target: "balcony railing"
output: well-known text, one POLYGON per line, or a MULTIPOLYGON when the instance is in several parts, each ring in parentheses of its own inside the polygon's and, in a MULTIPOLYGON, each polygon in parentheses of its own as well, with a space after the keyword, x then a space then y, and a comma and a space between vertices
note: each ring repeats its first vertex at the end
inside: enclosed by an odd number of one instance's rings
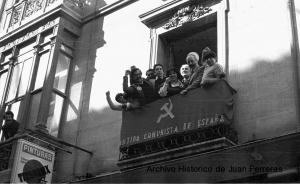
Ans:
POLYGON ((42 15, 58 6, 63 4, 67 6, 76 12, 76 13, 81 14, 84 6, 90 4, 85 0, 24 0, 20 2, 5 10, 1 24, 1 26, 0 31, 1 35, 5 34, 32 20, 42 15))

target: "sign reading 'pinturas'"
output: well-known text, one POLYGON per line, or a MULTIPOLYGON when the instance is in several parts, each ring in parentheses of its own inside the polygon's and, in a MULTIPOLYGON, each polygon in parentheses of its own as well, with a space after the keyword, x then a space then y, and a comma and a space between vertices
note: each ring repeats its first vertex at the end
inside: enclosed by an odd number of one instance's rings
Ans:
POLYGON ((30 142, 26 140, 20 139, 17 144, 12 171, 11 178, 11 183, 51 183, 52 176, 53 170, 53 165, 55 157, 55 152, 52 150, 43 147, 37 144, 30 142))
POLYGON ((23 149, 21 149, 25 152, 38 157, 46 160, 51 162, 53 158, 53 154, 49 153, 45 151, 29 145, 24 143, 23 145, 23 149))
POLYGON ((193 130, 214 126, 220 124, 230 124, 233 116, 233 95, 236 91, 230 87, 226 81, 220 81, 212 86, 205 88, 200 88, 190 91, 188 95, 184 96, 180 95, 176 95, 169 98, 165 98, 146 105, 143 108, 132 111, 123 111, 123 118, 121 134, 121 146, 127 146, 170 135, 180 132, 187 132, 193 130))

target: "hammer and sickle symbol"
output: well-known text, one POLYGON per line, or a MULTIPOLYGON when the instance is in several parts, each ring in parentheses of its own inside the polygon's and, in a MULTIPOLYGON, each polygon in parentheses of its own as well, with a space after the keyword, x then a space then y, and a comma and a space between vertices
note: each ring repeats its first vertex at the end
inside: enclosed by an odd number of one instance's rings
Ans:
POLYGON ((161 119, 166 117, 168 116, 172 119, 175 117, 173 113, 171 112, 173 108, 173 105, 170 98, 169 99, 169 104, 168 102, 163 105, 160 109, 161 111, 165 111, 165 113, 161 114, 158 118, 156 122, 156 123, 160 123, 161 119))

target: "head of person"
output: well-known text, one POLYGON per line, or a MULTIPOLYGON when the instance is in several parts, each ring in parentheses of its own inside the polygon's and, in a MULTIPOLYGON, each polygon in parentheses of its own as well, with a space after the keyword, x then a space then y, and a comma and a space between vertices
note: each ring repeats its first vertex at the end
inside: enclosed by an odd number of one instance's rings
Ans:
POLYGON ((154 79, 155 78, 154 69, 148 69, 146 72, 147 79, 154 79))
POLYGON ((140 69, 135 67, 136 68, 132 68, 130 74, 131 83, 134 84, 138 84, 142 83, 143 79, 142 77, 142 73, 140 69))
POLYGON ((207 47, 204 50, 203 48, 202 55, 202 64, 207 66, 211 66, 215 64, 217 61, 217 57, 216 53, 211 50, 207 47))
POLYGON ((12 121, 14 117, 14 115, 12 111, 6 111, 4 117, 5 120, 8 121, 12 121))
POLYGON ((180 69, 180 73, 182 77, 187 78, 189 78, 191 75, 191 70, 189 65, 187 64, 183 64, 180 69))
POLYGON ((120 103, 127 103, 128 99, 127 101, 126 97, 124 93, 119 93, 115 96, 115 100, 120 103))
POLYGON ((163 78, 164 76, 164 72, 163 65, 161 64, 155 64, 154 67, 153 66, 155 76, 160 77, 158 78, 163 78))
POLYGON ((171 68, 167 70, 166 74, 167 78, 168 76, 172 82, 174 82, 178 81, 180 75, 179 75, 178 71, 174 68, 171 68))
POLYGON ((194 52, 189 52, 191 53, 188 53, 186 58, 186 62, 190 67, 191 68, 195 68, 197 65, 198 67, 199 57, 198 53, 194 52))

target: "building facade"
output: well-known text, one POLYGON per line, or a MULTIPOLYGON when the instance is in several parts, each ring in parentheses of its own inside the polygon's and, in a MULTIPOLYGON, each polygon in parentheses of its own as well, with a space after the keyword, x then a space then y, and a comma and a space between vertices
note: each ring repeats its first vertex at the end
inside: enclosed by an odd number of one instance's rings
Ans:
MULTIPOLYGON (((300 2, 293 0, 243 0, 166 0, 96 0, 2 0, 0 4, 0 122, 5 111, 12 110, 20 124, 20 134, 12 141, 1 138, 0 149, 4 150, 8 144, 12 146, 8 161, 1 165, 0 182, 11 182, 18 139, 26 139, 40 146, 56 152, 51 171, 53 182, 204 182, 299 181, 299 148, 298 144, 300 111, 300 51, 299 47, 300 25, 300 2), (207 45, 218 54, 218 63, 222 65, 226 74, 226 79, 235 90, 233 116, 231 126, 238 136, 232 143, 210 149, 216 145, 200 143, 196 146, 192 143, 133 157, 122 159, 121 138, 125 130, 122 124, 128 116, 121 112, 111 110, 106 101, 105 91, 110 91, 112 97, 122 91, 122 80, 126 69, 133 65, 138 67, 144 72, 159 62, 166 69, 172 67, 178 68, 185 63, 185 55, 191 51, 201 52, 207 45), (195 167, 198 171, 192 172, 188 168, 195 167)), ((149 109, 154 112, 154 104, 149 109)))

